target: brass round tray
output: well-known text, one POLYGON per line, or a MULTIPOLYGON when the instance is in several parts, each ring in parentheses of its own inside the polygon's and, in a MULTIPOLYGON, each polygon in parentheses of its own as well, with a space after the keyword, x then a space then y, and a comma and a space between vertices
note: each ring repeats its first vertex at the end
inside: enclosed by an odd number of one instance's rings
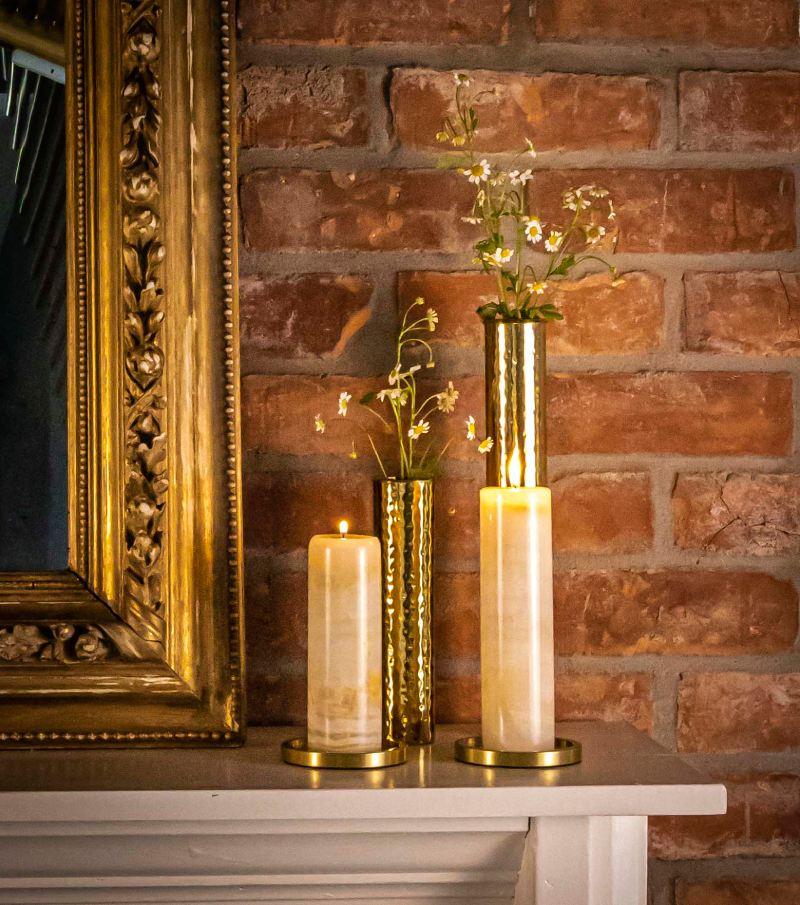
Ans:
POLYGON ((570 739, 557 737, 555 741, 556 747, 551 750, 530 752, 500 751, 483 748, 480 736, 461 738, 455 742, 455 756, 458 761, 484 766, 526 768, 544 768, 578 764, 582 758, 582 749, 580 743, 570 739))
POLYGON ((308 749, 306 737, 300 737, 284 741, 281 748, 282 758, 287 763, 308 768, 325 769, 373 769, 399 765, 405 763, 407 755, 406 745, 397 745, 370 752, 331 752, 308 749))

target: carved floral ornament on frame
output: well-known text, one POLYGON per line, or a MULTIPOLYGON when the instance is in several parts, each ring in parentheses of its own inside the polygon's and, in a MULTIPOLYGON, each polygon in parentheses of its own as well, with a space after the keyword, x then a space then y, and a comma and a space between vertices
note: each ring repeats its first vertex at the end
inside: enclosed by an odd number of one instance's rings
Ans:
POLYGON ((70 0, 66 20, 68 185, 68 242, 69 568, 61 573, 0 573, 0 744, 144 743, 157 744, 237 743, 243 739, 238 347, 235 273, 231 86, 233 11, 229 0, 70 0), (190 153, 190 139, 204 154, 190 153), (191 319, 191 343, 183 334, 191 319))

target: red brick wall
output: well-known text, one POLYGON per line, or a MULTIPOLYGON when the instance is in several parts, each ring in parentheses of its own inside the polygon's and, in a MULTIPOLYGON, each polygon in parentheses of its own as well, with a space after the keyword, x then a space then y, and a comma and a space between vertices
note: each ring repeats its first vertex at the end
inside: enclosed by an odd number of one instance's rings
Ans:
MULTIPOLYGON (((389 364, 398 306, 422 293, 442 314, 436 343, 441 372, 458 379, 462 411, 481 412, 481 330, 473 310, 492 288, 467 266, 469 230, 459 219, 468 193, 462 179, 437 170, 434 135, 457 68, 500 89, 499 99, 481 111, 485 152, 502 154, 530 135, 540 150, 534 189, 545 208, 568 182, 597 180, 613 191, 622 231, 618 263, 628 282, 615 293, 597 276, 564 285, 559 297, 568 320, 550 333, 550 464, 555 501, 558 709, 561 717, 626 719, 729 784, 731 806, 726 817, 653 820, 651 882, 654 905, 780 905, 800 900, 800 661, 797 644, 800 543, 800 460, 797 429, 800 298, 796 184, 800 151, 800 54, 795 0, 279 0, 241 0, 241 280, 250 713, 254 722, 303 722, 305 715, 305 545, 342 514, 363 529, 371 525, 370 461, 348 459, 349 439, 314 435, 311 418, 344 386, 358 391, 389 364)), ((437 490, 437 635, 439 716, 444 720, 478 719, 477 496, 483 468, 456 443, 437 490)))

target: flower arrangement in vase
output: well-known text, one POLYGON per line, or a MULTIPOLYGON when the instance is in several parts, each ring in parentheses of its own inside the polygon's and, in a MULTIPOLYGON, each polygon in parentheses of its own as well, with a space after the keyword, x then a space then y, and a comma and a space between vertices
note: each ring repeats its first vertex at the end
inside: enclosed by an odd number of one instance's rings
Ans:
MULTIPOLYGON (((429 335, 435 332, 439 317, 434 309, 426 307, 424 298, 417 298, 406 311, 396 339, 395 360, 383 387, 369 392, 358 400, 358 427, 365 432, 381 473, 376 500, 382 553, 384 645, 384 734, 386 743, 428 744, 433 740, 433 686, 431 637, 432 599, 433 478, 449 443, 437 443, 435 430, 440 419, 453 414, 460 394, 451 381, 435 392, 424 392, 416 375, 436 367, 429 335), (391 436, 397 457, 391 461, 379 449, 376 431, 391 436)), ((341 419, 354 420, 351 411, 352 395, 343 390, 338 396, 338 410, 333 422, 321 413, 315 417, 315 429, 321 433, 344 425, 341 419)), ((474 416, 466 418, 466 440, 475 442, 479 453, 488 454, 494 445, 491 437, 478 441, 474 416)), ((357 457, 354 443, 351 457, 357 457)))
POLYGON ((562 221, 547 220, 535 206, 534 171, 525 164, 536 159, 536 149, 528 138, 507 169, 495 168, 475 151, 479 123, 475 103, 494 92, 490 89, 470 95, 470 79, 463 73, 454 73, 453 116, 446 117, 436 139, 452 148, 440 161, 441 167, 454 169, 475 186, 475 197, 469 214, 461 219, 480 228, 482 236, 473 244, 473 262, 496 280, 496 298, 476 309, 485 324, 487 415, 486 432, 494 442, 487 452, 487 483, 505 487, 509 482, 509 464, 514 454, 520 457, 522 486, 546 484, 545 411, 545 332, 547 323, 564 319, 552 297, 558 282, 573 275, 583 264, 598 264, 609 271, 612 287, 625 282, 601 252, 615 250, 618 235, 616 211, 608 191, 594 183, 566 189, 561 196, 562 221))

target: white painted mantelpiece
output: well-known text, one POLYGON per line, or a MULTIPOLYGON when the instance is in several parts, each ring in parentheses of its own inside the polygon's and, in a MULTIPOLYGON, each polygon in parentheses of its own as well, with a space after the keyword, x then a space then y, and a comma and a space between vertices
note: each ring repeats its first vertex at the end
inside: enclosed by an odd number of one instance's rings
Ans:
POLYGON ((292 730, 253 730, 245 748, 235 750, 0 752, 0 903, 235 903, 389 905, 515 903, 519 905, 645 905, 647 814, 722 814, 726 806, 725 787, 711 782, 633 728, 622 724, 574 723, 561 725, 558 732, 583 742, 584 763, 555 770, 500 770, 455 763, 451 756, 453 739, 467 729, 441 728, 434 748, 413 751, 406 766, 368 772, 309 771, 280 763, 279 744, 292 730))

